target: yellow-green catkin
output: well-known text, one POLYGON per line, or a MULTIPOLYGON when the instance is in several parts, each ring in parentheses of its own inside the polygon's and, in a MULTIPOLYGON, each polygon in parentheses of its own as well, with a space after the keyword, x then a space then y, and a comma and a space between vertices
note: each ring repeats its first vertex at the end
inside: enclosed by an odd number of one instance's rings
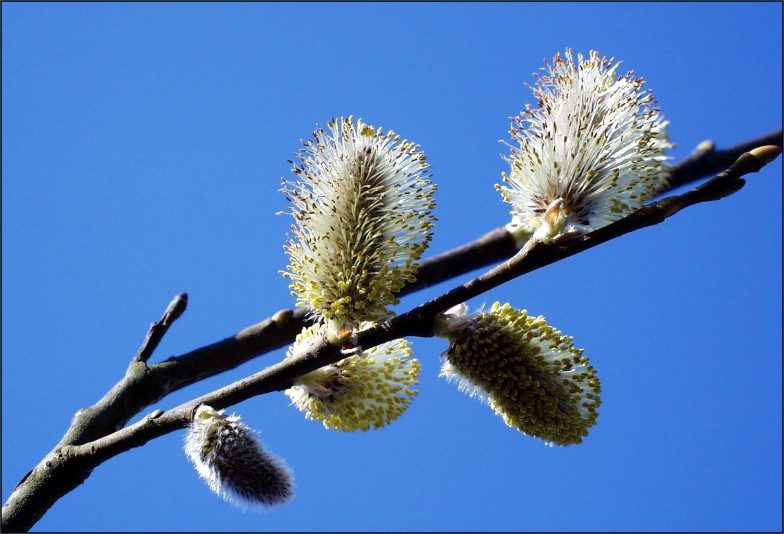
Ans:
POLYGON ((281 273, 291 280, 290 287, 298 305, 308 307, 319 319, 356 326, 363 321, 381 322, 394 314, 390 307, 398 302, 395 295, 405 284, 414 280, 418 261, 432 238, 434 185, 427 174, 428 164, 419 146, 401 138, 392 131, 386 132, 350 118, 332 119, 328 132, 319 128, 296 156, 300 161, 294 164, 295 181, 284 180, 282 190, 291 204, 291 212, 295 221, 285 248, 289 260, 288 271, 281 273))
POLYGON ((573 340, 547 324, 544 318, 529 316, 526 312, 496 302, 489 311, 465 315, 464 308, 451 310, 439 316, 436 322, 436 334, 449 340, 450 348, 442 354, 443 363, 440 376, 459 381, 460 389, 485 400, 503 418, 507 425, 552 444, 567 445, 580 443, 597 420, 601 388, 596 372, 580 349, 574 348, 573 340))
MULTIPOLYGON (((321 421, 326 428, 348 432, 381 428, 400 417, 409 406, 418 392, 413 389, 418 383, 420 364, 412 355, 409 341, 399 339, 366 350, 314 371, 295 380, 293 386, 284 392, 291 398, 293 404, 310 419, 321 421)), ((322 338, 327 328, 326 324, 318 324, 304 330, 297 338, 294 345, 288 350, 288 359, 307 349, 322 338)))

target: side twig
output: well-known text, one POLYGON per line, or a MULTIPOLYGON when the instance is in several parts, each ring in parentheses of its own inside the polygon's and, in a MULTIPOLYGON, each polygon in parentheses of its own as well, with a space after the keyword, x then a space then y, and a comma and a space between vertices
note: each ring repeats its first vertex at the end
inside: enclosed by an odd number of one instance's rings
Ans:
POLYGON ((150 357, 170 327, 184 312, 187 306, 188 297, 185 292, 179 294, 172 300, 160 321, 152 323, 145 339, 141 347, 133 359, 136 362, 146 362, 150 357))

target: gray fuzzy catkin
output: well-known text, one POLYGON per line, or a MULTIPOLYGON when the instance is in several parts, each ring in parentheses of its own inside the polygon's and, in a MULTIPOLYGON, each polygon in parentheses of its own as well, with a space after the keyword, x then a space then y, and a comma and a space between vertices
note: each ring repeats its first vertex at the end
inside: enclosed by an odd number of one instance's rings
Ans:
POLYGON ((255 431, 240 421, 238 416, 225 416, 222 411, 217 411, 203 404, 197 411, 185 440, 185 451, 200 475, 213 491, 228 501, 242 508, 261 506, 267 507, 284 503, 292 497, 294 485, 292 472, 283 460, 271 454, 263 448, 255 431))

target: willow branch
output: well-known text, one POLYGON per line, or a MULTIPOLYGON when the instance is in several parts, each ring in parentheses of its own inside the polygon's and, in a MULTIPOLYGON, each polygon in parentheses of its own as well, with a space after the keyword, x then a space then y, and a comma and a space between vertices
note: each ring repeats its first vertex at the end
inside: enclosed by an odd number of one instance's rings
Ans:
MULTIPOLYGON (((208 377, 213 376, 234 368, 260 355, 289 345, 303 328, 309 324, 306 309, 299 308, 295 310, 282 310, 274 316, 219 342, 203 347, 156 365, 150 366, 148 380, 156 384, 161 396, 208 377)), ((418 270, 416 281, 404 287, 397 296, 403 296, 505 260, 516 254, 520 248, 503 226, 488 232, 473 242, 422 261, 418 270)), ((686 159, 673 166, 670 189, 692 182, 726 168, 742 154, 756 147, 766 145, 782 146, 782 130, 774 132, 723 150, 715 150, 712 143, 703 143, 686 159)), ((139 406, 137 413, 152 403, 139 406)), ((129 415, 123 424, 136 413, 129 415)))
MULTIPOLYGON (((306 310, 300 308, 295 310, 284 310, 275 315, 276 320, 268 319, 220 342, 198 349, 151 368, 152 375, 165 391, 172 391, 233 368, 262 354, 291 344, 296 336, 308 323, 306 310)), ((504 261, 518 252, 519 247, 504 226, 488 232, 473 242, 422 261, 418 270, 416 281, 405 286, 397 296, 404 296, 464 274, 504 261)), ((686 159, 673 166, 671 178, 668 188, 678 187, 716 173, 728 167, 745 152, 757 147, 767 145, 782 146, 782 130, 774 132, 723 150, 715 150, 712 143, 703 143, 686 159)))
MULTIPOLYGON (((147 340, 124 376, 97 404, 78 412, 71 427, 62 440, 60 445, 76 445, 97 439, 124 426, 132 417, 172 392, 204 379, 232 369, 256 357, 291 344, 298 333, 309 323, 306 310, 301 308, 294 310, 282 310, 273 316, 247 328, 228 338, 156 364, 147 365, 147 340)), ((425 260, 420 264, 416 281, 404 287, 398 296, 403 296, 461 275, 506 260, 518 252, 518 246, 504 227, 500 227, 465 245, 425 260)), ((689 157, 673 166, 669 187, 676 187, 696 180, 725 168, 744 152, 754 147, 769 144, 782 147, 782 130, 774 132, 717 152, 711 142, 702 142, 689 157)), ((154 323, 148 338, 153 336, 154 323)), ((156 340, 150 347, 154 349, 157 344, 156 340)))
MULTIPOLYGON (((208 404, 219 410, 261 394, 282 390, 290 386, 296 377, 337 361, 345 356, 339 349, 322 340, 305 353, 295 358, 287 359, 251 376, 165 412, 157 411, 135 424, 82 444, 61 443, 23 480, 3 507, 2 530, 28 530, 55 501, 85 481, 94 468, 110 458, 166 434, 186 426, 199 405, 208 404)), ((410 311, 358 334, 358 344, 366 349, 394 339, 411 336, 429 337, 433 335, 433 320, 438 313, 529 272, 561 260, 631 232, 660 223, 687 207, 703 202, 715 201, 736 193, 745 183, 743 176, 758 171, 782 152, 780 148, 769 145, 741 155, 731 167, 713 179, 683 194, 670 196, 645 206, 619 221, 593 232, 561 242, 530 242, 511 258, 482 275, 410 311)), ((293 320, 294 312, 281 312, 269 321, 273 324, 280 323, 284 329, 293 320)))

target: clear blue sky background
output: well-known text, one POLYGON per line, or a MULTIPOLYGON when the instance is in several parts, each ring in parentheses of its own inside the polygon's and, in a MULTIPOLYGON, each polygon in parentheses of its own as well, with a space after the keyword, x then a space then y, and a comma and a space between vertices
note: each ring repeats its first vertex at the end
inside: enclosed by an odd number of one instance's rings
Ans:
MULTIPOLYGON (((5 4, 2 25, 2 489, 4 501, 22 476, 56 445, 75 411, 93 403, 120 378, 149 328, 177 292, 189 292, 189 309, 160 344, 154 362, 221 339, 294 304, 280 270, 289 217, 275 215, 287 205, 278 187, 301 140, 332 117, 352 114, 423 145, 438 185, 436 235, 427 256, 446 251, 508 222, 508 210, 493 187, 507 166, 501 158, 510 121, 533 97, 523 85, 553 55, 567 47, 614 56, 647 80, 668 120, 676 161, 709 137, 723 148, 782 127, 782 9, 779 3, 596 4, 5 4)), ((472 308, 499 300, 544 316, 587 351, 605 390, 598 423, 582 445, 555 449, 510 429, 486 407, 437 377, 443 341, 413 339, 423 369, 420 395, 402 419, 377 432, 349 434, 331 432, 304 418, 281 393, 248 400, 235 408, 296 471, 297 493, 292 503, 268 513, 241 513, 211 493, 182 453, 183 432, 171 434, 99 466, 85 484, 59 501, 36 526, 36 530, 778 530, 782 529, 781 160, 776 160, 734 197, 686 210, 661 225, 635 233, 509 283, 469 303, 472 308)), ((246 376, 284 357, 281 350, 173 395, 154 407, 166 409, 246 376)), ((463 277, 403 300, 404 310, 468 278, 463 277)))

